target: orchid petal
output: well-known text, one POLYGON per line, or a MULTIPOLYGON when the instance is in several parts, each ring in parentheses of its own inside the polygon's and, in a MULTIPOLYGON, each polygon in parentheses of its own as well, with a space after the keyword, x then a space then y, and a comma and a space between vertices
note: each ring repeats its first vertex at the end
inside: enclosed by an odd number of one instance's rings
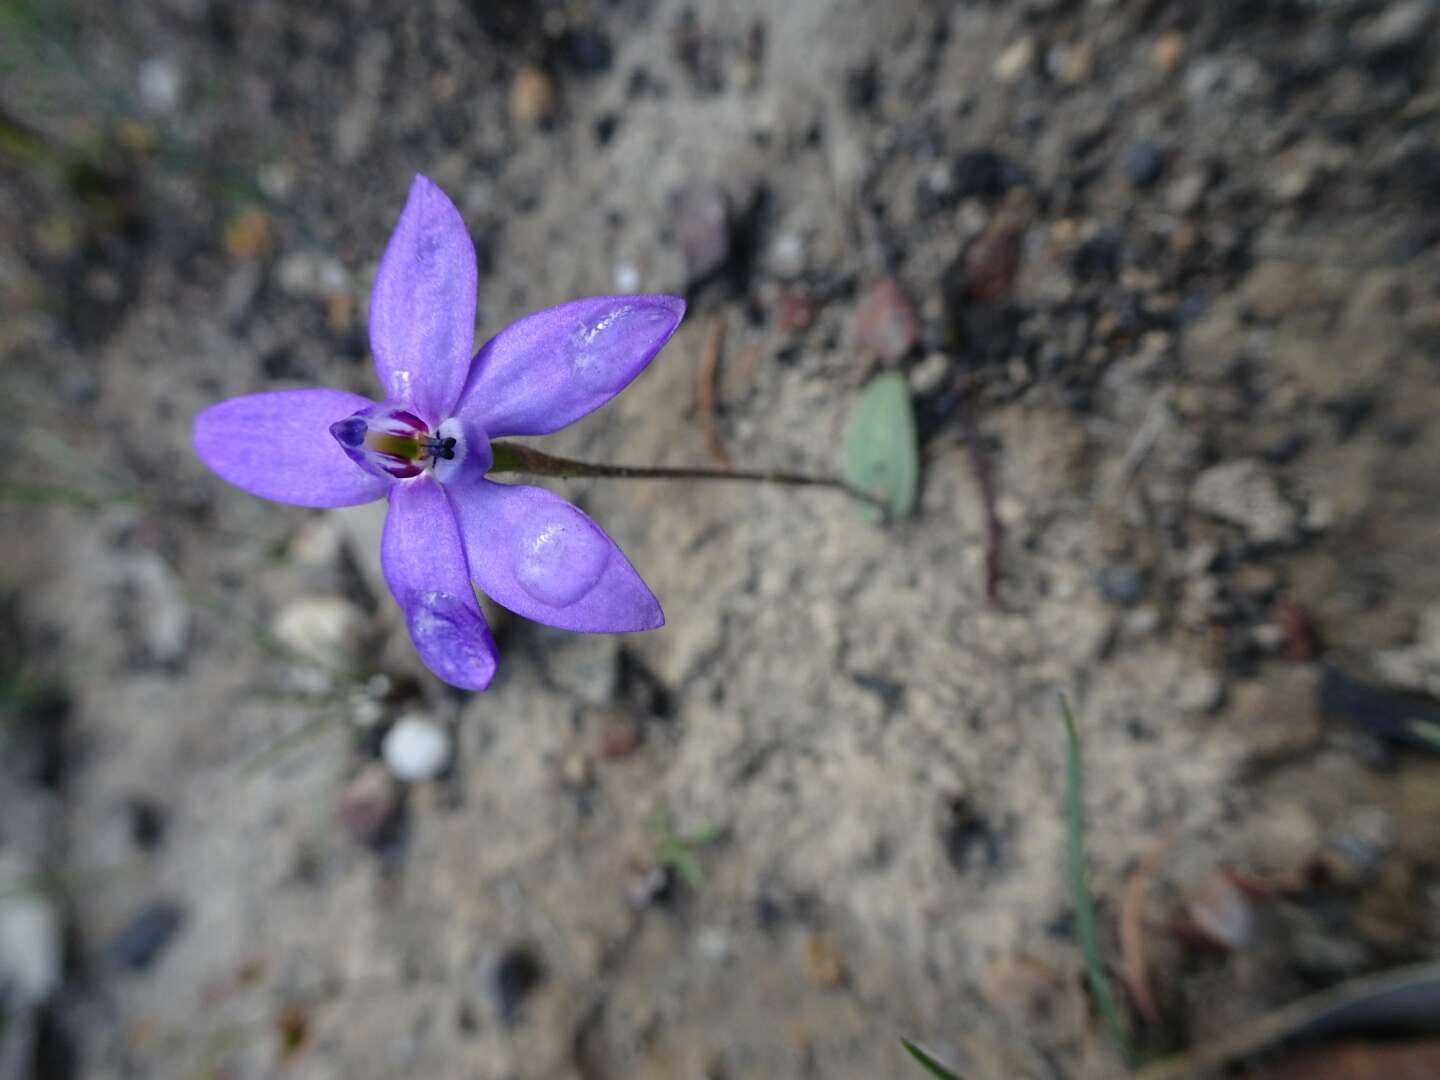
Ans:
POLYGON ((281 502, 310 507, 341 507, 369 502, 381 497, 390 486, 388 480, 366 473, 354 464, 331 435, 330 425, 374 404, 359 395, 328 389, 306 389, 261 393, 232 398, 205 409, 195 418, 192 441, 199 458, 224 480, 254 495, 281 502))
POLYGON ((409 635, 422 661, 438 678, 461 689, 484 691, 494 677, 498 656, 496 645, 476 601, 456 520, 442 488, 426 476, 393 486, 381 546, 382 565, 388 585, 405 614, 409 635))
POLYGON ((686 307, 680 297, 650 294, 580 299, 527 316, 500 331, 477 353, 456 412, 476 419, 492 437, 547 434, 564 427, 600 407, 633 381, 675 332, 686 307))
POLYGON ((471 576, 481 590, 499 604, 531 620, 564 629, 588 632, 617 632, 647 630, 663 625, 661 606, 613 540, 584 513, 555 494, 536 487, 501 484, 481 479, 446 486, 459 525, 471 576))
POLYGON ((380 262, 370 301, 370 340, 379 377, 389 399, 409 405, 431 425, 449 416, 465 382, 474 338, 477 280, 476 258, 473 243, 461 215, 445 194, 427 178, 417 175, 412 183, 407 202, 380 262))

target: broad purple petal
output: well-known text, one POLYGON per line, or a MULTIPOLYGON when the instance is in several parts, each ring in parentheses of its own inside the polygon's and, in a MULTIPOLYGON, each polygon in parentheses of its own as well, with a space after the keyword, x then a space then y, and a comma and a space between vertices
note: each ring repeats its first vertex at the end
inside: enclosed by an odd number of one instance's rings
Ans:
POLYGON ((468 690, 486 690, 494 675, 498 656, 496 645, 476 601, 456 520, 442 488, 427 476, 393 486, 381 546, 382 564, 387 583, 404 612, 410 637, 421 659, 434 674, 447 683, 468 690))
POLYGON ((475 418, 492 437, 547 434, 564 427, 601 406, 631 382, 655 356, 676 330, 686 308, 683 298, 654 294, 584 298, 532 314, 506 327, 482 347, 476 357, 456 411, 475 418))
POLYGON ((501 484, 481 479, 445 487, 458 519, 470 573, 479 588, 497 603, 531 620, 560 628, 588 632, 617 632, 653 629, 664 624, 660 605, 616 544, 588 516, 558 496, 537 487, 501 484))
POLYGON ((366 397, 326 388, 262 393, 232 398, 205 409, 194 420, 192 443, 199 458, 223 479, 255 495, 280 502, 312 507, 340 507, 370 502, 384 495, 391 482, 363 471, 350 460, 329 431, 332 424, 373 405, 366 397))
POLYGON ((445 194, 427 178, 417 175, 412 183, 407 202, 380 263, 370 301, 370 339, 378 374, 388 399, 410 405, 427 422, 435 424, 449 416, 466 379, 474 338, 477 280, 476 258, 473 243, 461 215, 445 194))

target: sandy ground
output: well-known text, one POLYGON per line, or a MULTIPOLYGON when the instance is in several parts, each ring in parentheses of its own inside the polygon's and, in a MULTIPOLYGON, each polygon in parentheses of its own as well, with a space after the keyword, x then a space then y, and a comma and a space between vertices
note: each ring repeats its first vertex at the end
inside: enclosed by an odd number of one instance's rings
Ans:
POLYGON ((1060 692, 1072 698, 1085 740, 1092 879, 1106 952, 1122 984, 1121 899, 1135 875, 1153 1011, 1119 990, 1147 1055, 1199 1044, 1309 990, 1438 953, 1440 925, 1440 769, 1419 728, 1440 689, 1440 252, 1440 9, 1431 3, 725 2, 335 4, 172 2, 20 4, 4 34, 0 295, 4 401, 0 592, 0 1008, 16 1076, 75 1077, 867 1077, 919 1075, 897 1040, 915 1037, 971 1078, 1118 1075, 1086 988, 1066 868, 1060 692), (417 170, 453 195, 481 249, 480 338, 522 314, 581 294, 683 291, 687 323, 635 386, 545 448, 615 462, 752 466, 834 471, 859 388, 882 367, 905 371, 915 394, 925 465, 918 515, 880 528, 836 493, 598 480, 560 485, 617 539, 665 606, 664 630, 622 637, 569 636, 496 613, 502 673, 486 695, 450 693, 419 667, 377 572, 379 507, 327 514, 261 503, 209 476, 187 446, 194 412, 230 394, 313 384, 373 392, 364 313, 377 258, 417 170), (385 729, 410 714, 450 732, 454 759, 441 779, 396 786, 377 762, 385 729), (725 333, 713 405, 696 407, 707 342, 725 333))

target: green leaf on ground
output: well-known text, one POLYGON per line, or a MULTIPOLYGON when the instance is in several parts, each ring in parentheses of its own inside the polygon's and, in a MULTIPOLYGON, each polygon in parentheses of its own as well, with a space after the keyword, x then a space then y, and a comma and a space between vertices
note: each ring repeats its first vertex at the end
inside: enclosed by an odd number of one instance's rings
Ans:
POLYGON ((875 495, 886 503, 891 517, 907 517, 914 511, 918 491, 919 461, 915 416, 908 382, 902 374, 890 372, 876 377, 866 386, 851 418, 847 438, 844 472, 845 480, 852 486, 875 495))

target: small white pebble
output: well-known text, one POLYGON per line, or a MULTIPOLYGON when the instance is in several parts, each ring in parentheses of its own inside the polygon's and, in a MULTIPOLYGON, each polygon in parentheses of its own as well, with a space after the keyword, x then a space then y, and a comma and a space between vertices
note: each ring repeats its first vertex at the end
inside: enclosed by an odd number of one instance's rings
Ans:
POLYGON ((382 757, 391 774, 400 781, 410 783, 432 779, 441 774, 449 763, 452 749, 450 736, 446 729, 428 718, 411 714, 398 720, 385 736, 382 745, 382 757))
POLYGON ((614 280, 616 289, 622 293, 633 293, 640 285, 640 273, 634 264, 629 262, 618 262, 614 268, 614 280))
POLYGON ((170 57, 155 57, 146 60, 139 67, 137 77, 140 98, 147 108, 156 113, 170 113, 179 105, 182 90, 183 78, 179 67, 170 57))
POLYGON ((356 605, 341 597, 321 595, 297 598, 276 613, 271 630, 278 640, 298 656, 322 665, 343 664, 358 652, 368 618, 356 605))

